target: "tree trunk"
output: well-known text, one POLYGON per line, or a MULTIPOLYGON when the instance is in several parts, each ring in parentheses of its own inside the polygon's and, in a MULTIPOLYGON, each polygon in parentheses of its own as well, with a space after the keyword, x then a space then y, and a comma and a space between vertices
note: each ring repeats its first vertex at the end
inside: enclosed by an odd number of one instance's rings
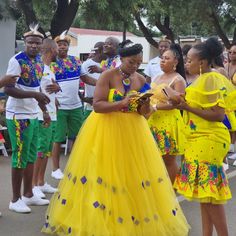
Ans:
POLYGON ((144 36, 149 43, 156 48, 158 48, 158 42, 154 40, 152 35, 150 31, 148 29, 144 24, 141 19, 139 13, 135 13, 134 16, 137 23, 139 27, 139 28, 142 32, 144 36))
POLYGON ((72 1, 64 0, 57 0, 58 5, 55 13, 51 22, 51 27, 50 31, 52 36, 52 38, 54 38, 62 33, 63 31, 68 30, 71 26, 76 15, 79 5, 80 0, 70 0, 72 1))
POLYGON ((126 39, 126 36, 127 24, 125 20, 123 23, 123 41, 127 40, 126 39))
MULTIPOLYGON (((34 11, 33 6, 32 0, 17 0, 16 3, 18 8, 21 9, 24 15, 26 20, 26 24, 29 26, 31 24, 37 24, 38 22, 34 11)), ((39 24, 39 32, 41 32, 45 37, 45 32, 41 26, 39 24)))
POLYGON ((234 31, 232 44, 236 44, 236 27, 235 25, 234 31))
POLYGON ((221 26, 217 15, 213 7, 211 5, 211 14, 208 16, 210 17, 215 28, 218 36, 221 38, 226 48, 229 49, 230 47, 230 42, 227 36, 223 30, 221 26))
POLYGON ((174 44, 175 36, 171 28, 170 27, 170 18, 169 16, 165 16, 164 20, 164 24, 161 23, 161 17, 160 14, 157 18, 156 22, 155 23, 156 27, 165 35, 166 35, 167 39, 171 40, 174 44))

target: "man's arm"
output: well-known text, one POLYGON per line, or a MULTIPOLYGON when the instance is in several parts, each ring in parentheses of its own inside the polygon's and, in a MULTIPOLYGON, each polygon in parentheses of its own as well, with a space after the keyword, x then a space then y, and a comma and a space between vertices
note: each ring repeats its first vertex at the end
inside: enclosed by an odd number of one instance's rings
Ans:
POLYGON ((39 104, 43 104, 45 105, 49 103, 50 101, 50 100, 44 93, 31 91, 24 91, 20 89, 13 87, 5 87, 4 92, 9 96, 11 96, 15 98, 21 98, 19 99, 28 98, 33 98, 37 100, 39 104))
POLYGON ((81 75, 80 78, 83 82, 89 85, 95 86, 97 82, 97 80, 91 77, 86 74, 87 75, 81 75))
POLYGON ((102 73, 104 70, 102 68, 95 65, 92 65, 88 67, 88 72, 91 73, 102 73))
POLYGON ((18 77, 20 76, 18 75, 7 75, 3 76, 0 80, 0 88, 4 87, 5 86, 14 86, 16 82, 18 77))

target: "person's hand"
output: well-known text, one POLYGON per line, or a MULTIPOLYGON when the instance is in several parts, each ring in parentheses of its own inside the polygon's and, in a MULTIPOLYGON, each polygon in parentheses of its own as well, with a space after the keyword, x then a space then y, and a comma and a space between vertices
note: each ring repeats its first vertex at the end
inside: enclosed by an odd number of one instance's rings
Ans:
POLYGON ((173 105, 174 107, 180 110, 188 110, 189 106, 185 100, 184 99, 180 99, 182 100, 177 104, 173 105))
POLYGON ((5 75, 1 80, 1 87, 8 86, 14 86, 18 77, 20 76, 18 75, 5 75))
POLYGON ((44 127, 49 127, 51 120, 50 116, 49 115, 48 111, 44 111, 43 114, 43 121, 44 119, 43 124, 44 127))
POLYGON ((61 89, 57 82, 53 79, 51 79, 52 83, 52 84, 46 86, 46 92, 48 92, 50 94, 59 92, 61 89))
POLYGON ((168 103, 173 105, 173 109, 178 107, 180 105, 181 107, 181 103, 186 103, 185 100, 185 94, 178 94, 174 95, 171 95, 173 96, 169 97, 168 101, 170 102, 168 103))
POLYGON ((91 105, 93 104, 93 97, 84 97, 83 96, 82 101, 87 103, 91 105))
POLYGON ((150 98, 144 98, 146 99, 141 99, 139 100, 139 104, 137 110, 139 114, 143 115, 147 114, 151 112, 150 102, 150 98))
POLYGON ((101 70, 103 69, 95 65, 92 66, 89 66, 88 68, 88 72, 91 73, 102 73, 103 71, 101 70))
POLYGON ((127 96, 119 102, 119 110, 124 111, 122 112, 126 112, 128 109, 128 105, 129 107, 131 97, 129 96, 127 96))
POLYGON ((44 105, 48 104, 50 101, 50 100, 44 93, 40 92, 36 92, 34 97, 38 102, 39 104, 44 105))

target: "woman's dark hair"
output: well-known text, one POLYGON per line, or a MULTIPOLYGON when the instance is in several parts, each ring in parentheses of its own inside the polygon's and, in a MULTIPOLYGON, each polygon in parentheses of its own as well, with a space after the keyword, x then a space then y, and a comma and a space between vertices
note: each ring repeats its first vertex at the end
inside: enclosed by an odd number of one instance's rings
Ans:
POLYGON ((215 64, 215 65, 220 67, 224 67, 224 64, 223 63, 224 59, 223 54, 220 54, 220 55, 214 58, 213 60, 213 64, 215 64))
POLYGON ((186 79, 183 57, 181 48, 179 44, 171 44, 170 48, 169 50, 173 52, 178 61, 178 63, 176 67, 176 72, 180 74, 184 79, 186 79))
POLYGON ((186 56, 188 52, 192 47, 190 44, 187 44, 182 47, 182 52, 183 56, 186 56))
POLYGON ((142 52, 143 48, 141 44, 136 44, 134 43, 130 40, 127 40, 123 41, 123 42, 119 44, 119 48, 118 51, 120 56, 122 57, 126 57, 136 55, 142 52))
POLYGON ((221 44, 216 37, 210 37, 210 38, 205 41, 205 42, 198 44, 192 47, 197 50, 200 58, 202 61, 202 59, 206 59, 207 60, 209 65, 213 63, 211 62, 218 56, 222 54, 223 50, 223 48, 221 44))

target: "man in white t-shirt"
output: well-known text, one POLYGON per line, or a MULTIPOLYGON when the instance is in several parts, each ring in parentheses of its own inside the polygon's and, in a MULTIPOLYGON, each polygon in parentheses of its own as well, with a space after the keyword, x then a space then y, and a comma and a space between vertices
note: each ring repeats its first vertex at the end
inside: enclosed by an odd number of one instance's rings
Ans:
POLYGON ((50 204, 48 200, 39 198, 32 193, 32 183, 34 164, 37 154, 38 124, 37 115, 38 117, 37 107, 39 105, 43 112, 43 117, 45 122, 50 122, 50 118, 47 112, 46 104, 50 101, 46 95, 40 92, 40 83, 43 73, 43 64, 39 55, 39 51, 43 40, 43 35, 36 30, 38 29, 32 29, 32 30, 24 34, 24 38, 26 46, 24 52, 20 52, 11 58, 8 65, 7 74, 19 75, 15 86, 5 87, 5 92, 9 97, 6 106, 6 119, 12 147, 12 182, 13 198, 9 205, 10 210, 20 213, 28 213, 32 211, 27 205, 45 205, 50 204), (24 188, 23 195, 21 195, 21 186, 23 178, 24 188))
POLYGON ((170 46, 171 42, 167 39, 161 39, 158 46, 159 53, 160 55, 150 60, 148 64, 147 65, 144 70, 144 74, 146 75, 147 82, 149 83, 153 82, 153 81, 155 78, 163 73, 160 67, 160 59, 164 52, 170 48, 170 46))
POLYGON ((107 59, 101 61, 100 65, 98 66, 91 66, 90 69, 90 73, 101 73, 106 70, 108 69, 115 68, 119 67, 121 64, 120 56, 118 55, 119 41, 117 38, 113 37, 108 37, 105 41, 104 45, 103 46, 103 52, 107 57, 107 59))
POLYGON ((46 105, 47 109, 49 115, 51 120, 50 124, 45 123, 43 117, 43 112, 39 109, 38 117, 39 123, 38 146, 37 153, 37 158, 34 169, 33 182, 33 193, 41 198, 45 198, 46 197, 44 193, 53 193, 57 191, 57 189, 52 187, 51 185, 45 182, 44 178, 48 159, 51 155, 52 147, 54 139, 54 135, 56 122, 57 118, 56 99, 56 93, 60 91, 60 87, 55 81, 55 76, 50 69, 50 65, 52 61, 56 61, 58 50, 57 45, 54 40, 50 39, 44 39, 41 51, 42 56, 42 60, 44 64, 44 69, 42 78, 40 84, 41 91, 49 97, 50 103, 46 105))
POLYGON ((53 170, 51 176, 56 179, 63 179, 63 174, 60 168, 60 163, 61 143, 65 142, 67 137, 71 140, 75 139, 81 127, 84 120, 82 103, 79 94, 79 83, 80 79, 84 82, 91 85, 95 85, 97 80, 88 76, 81 66, 81 61, 76 57, 68 55, 68 51, 70 42, 70 36, 62 34, 54 39, 57 44, 59 52, 56 62, 51 63, 50 68, 55 75, 56 81, 59 85, 61 89, 61 91, 57 93, 57 99, 59 103, 57 115, 57 121, 55 131, 55 135, 52 154, 53 166, 53 170))
MULTIPOLYGON (((92 67, 95 66, 99 67, 101 62, 105 57, 104 53, 103 52, 103 48, 104 42, 97 42, 94 46, 94 48, 92 49, 94 53, 92 57, 85 61, 82 65, 83 70, 91 77, 97 80, 99 79, 100 73, 90 73, 92 67)), ((92 86, 85 83, 85 96, 83 100, 85 102, 84 107, 84 113, 85 119, 86 119, 93 109, 92 105, 94 92, 95 90, 95 86, 92 86)))

